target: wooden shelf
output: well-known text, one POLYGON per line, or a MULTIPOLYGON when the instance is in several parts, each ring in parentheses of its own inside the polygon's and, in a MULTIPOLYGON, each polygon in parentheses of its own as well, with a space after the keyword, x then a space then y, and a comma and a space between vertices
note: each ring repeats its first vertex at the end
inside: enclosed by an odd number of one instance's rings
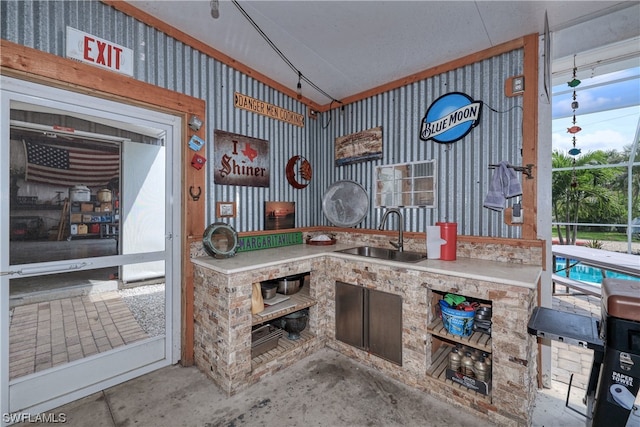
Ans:
POLYGON ((315 336, 306 329, 300 333, 300 338, 296 340, 290 340, 286 337, 288 335, 285 331, 283 337, 279 338, 277 347, 252 359, 252 369, 256 369, 257 367, 273 360, 281 356, 287 352, 293 349, 301 346, 315 338, 315 336))
POLYGON ((252 314, 252 326, 271 321, 272 320, 314 305, 318 302, 309 295, 308 287, 306 283, 299 292, 290 296, 290 299, 282 303, 292 302, 296 305, 264 316, 257 314, 252 314))
POLYGON ((442 383, 459 391, 479 399, 486 401, 487 403, 491 403, 491 394, 485 395, 472 390, 464 386, 446 378, 446 369, 448 365, 448 357, 453 347, 444 345, 437 350, 432 359, 433 361, 431 366, 427 370, 427 374, 437 381, 442 383))
MULTIPOLYGON (((300 338, 296 340, 291 340, 287 338, 288 334, 285 330, 282 337, 278 339, 278 346, 252 359, 252 370, 258 367, 281 357, 286 353, 307 343, 317 337, 309 331, 309 325, 300 334, 300 338)), ((257 314, 252 315, 252 326, 268 322, 286 315, 312 306, 317 304, 316 300, 309 295, 309 284, 307 280, 298 293, 289 296, 289 300, 285 301, 281 304, 292 303, 296 304, 283 309, 264 316, 257 314)))
POLYGON ((64 234, 68 235, 67 240, 82 238, 118 238, 120 223, 118 206, 114 209, 113 201, 109 202, 89 201, 81 202, 78 201, 74 202, 65 202, 62 215, 66 218, 66 224, 62 227, 62 217, 59 226, 59 232, 58 241, 64 234), (100 228, 99 232, 95 232, 79 233, 71 234, 71 227, 76 226, 85 225, 89 226, 98 224, 100 228), (109 204, 109 209, 105 210, 101 209, 103 204, 109 204), (85 220, 88 216, 90 220, 85 220))
POLYGON ((436 318, 428 327, 427 330, 433 335, 447 339, 447 340, 473 347, 488 353, 492 353, 491 336, 480 332, 473 332, 471 336, 465 337, 449 333, 445 328, 440 318, 436 318))

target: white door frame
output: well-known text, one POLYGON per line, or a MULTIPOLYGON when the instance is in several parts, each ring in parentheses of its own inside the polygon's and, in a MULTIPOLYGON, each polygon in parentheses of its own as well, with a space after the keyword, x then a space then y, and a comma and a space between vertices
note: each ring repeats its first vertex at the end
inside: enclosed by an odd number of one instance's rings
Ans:
POLYGON ((82 270, 120 264, 124 258, 120 255, 107 257, 32 264, 18 272, 9 265, 9 208, 0 210, 0 257, 0 409, 2 427, 11 423, 6 415, 13 411, 37 414, 167 365, 177 363, 180 357, 180 338, 181 216, 180 195, 182 123, 180 117, 172 115, 8 77, 0 75, 0 189, 0 206, 9 206, 9 177, 9 120, 12 101, 72 112, 74 116, 100 121, 118 127, 125 123, 135 123, 139 133, 161 130, 166 134, 167 160, 166 186, 168 192, 165 209, 167 213, 166 240, 166 251, 140 254, 126 261, 134 263, 165 260, 166 269, 165 310, 166 314, 165 337, 152 338, 44 371, 9 381, 9 279, 17 277, 27 277, 52 268, 82 270), (131 369, 120 370, 116 368, 133 359, 142 362, 131 369), (163 353, 162 357, 145 363, 145 356, 150 353, 163 353), (77 377, 70 378, 65 368, 73 368, 77 377), (76 383, 73 387, 63 387, 68 383, 76 383), (35 402, 26 407, 24 402, 35 402))

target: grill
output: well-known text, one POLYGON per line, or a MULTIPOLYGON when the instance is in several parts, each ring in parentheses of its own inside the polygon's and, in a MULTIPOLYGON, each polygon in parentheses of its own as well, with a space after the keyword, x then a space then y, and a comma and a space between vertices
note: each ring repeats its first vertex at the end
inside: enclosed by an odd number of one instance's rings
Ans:
MULTIPOLYGON (((536 336, 583 347, 594 350, 594 358, 584 401, 587 407, 586 426, 629 427, 640 427, 640 408, 637 402, 638 392, 640 385, 640 282, 607 278, 602 281, 601 319, 539 307, 535 309, 529 321, 528 332, 536 336)), ((570 380, 566 406, 574 410, 568 404, 571 385, 570 380)))

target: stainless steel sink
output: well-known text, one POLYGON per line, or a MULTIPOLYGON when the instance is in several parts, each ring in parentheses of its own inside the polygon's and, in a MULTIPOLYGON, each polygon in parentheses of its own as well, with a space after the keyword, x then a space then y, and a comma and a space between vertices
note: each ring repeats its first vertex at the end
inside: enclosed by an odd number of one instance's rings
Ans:
POLYGON ((401 251, 391 249, 366 246, 361 246, 337 251, 336 252, 356 255, 366 257, 382 259, 403 262, 417 262, 426 259, 426 254, 417 252, 401 251))

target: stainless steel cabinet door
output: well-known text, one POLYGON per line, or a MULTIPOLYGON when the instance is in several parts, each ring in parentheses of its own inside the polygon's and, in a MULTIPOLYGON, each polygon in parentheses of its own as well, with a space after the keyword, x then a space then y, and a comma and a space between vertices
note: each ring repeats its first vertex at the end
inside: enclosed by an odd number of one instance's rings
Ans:
POLYGON ((373 290, 368 290, 368 346, 371 353, 402 366, 402 300, 401 296, 389 293, 373 290))
POLYGON ((336 311, 335 315, 336 333, 336 339, 361 349, 365 349, 364 325, 364 294, 365 288, 341 282, 336 282, 336 311))

